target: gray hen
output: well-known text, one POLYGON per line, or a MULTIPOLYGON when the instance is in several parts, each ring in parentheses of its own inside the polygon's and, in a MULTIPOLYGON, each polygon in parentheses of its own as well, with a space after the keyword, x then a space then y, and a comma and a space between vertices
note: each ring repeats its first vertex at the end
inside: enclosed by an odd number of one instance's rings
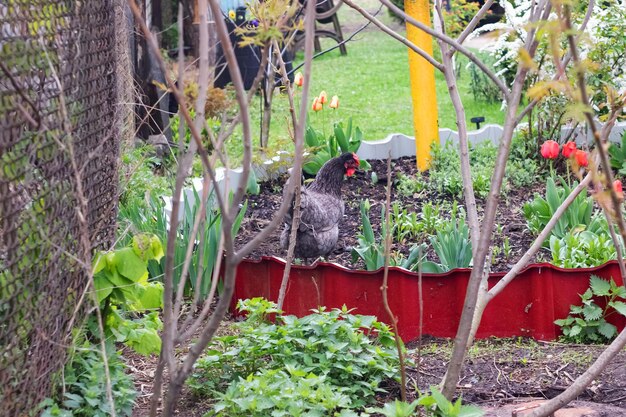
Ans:
MULTIPOLYGON (((327 255, 333 250, 337 242, 339 233, 338 226, 344 212, 344 205, 341 195, 341 188, 344 175, 352 176, 359 165, 359 160, 355 153, 345 153, 340 156, 332 159, 322 166, 312 183, 301 191, 301 220, 296 236, 295 257, 304 258, 314 258, 327 255)), ((285 222, 280 241, 282 247, 288 250, 293 211, 293 206, 285 217, 285 222)))

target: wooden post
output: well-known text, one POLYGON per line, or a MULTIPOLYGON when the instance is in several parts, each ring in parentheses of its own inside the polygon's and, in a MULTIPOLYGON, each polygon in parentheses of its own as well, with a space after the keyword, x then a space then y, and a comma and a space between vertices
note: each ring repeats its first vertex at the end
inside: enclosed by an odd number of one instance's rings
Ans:
MULTIPOLYGON (((439 140, 438 133, 438 120, 434 67, 413 51, 409 50, 409 64, 413 110, 413 116, 416 148, 417 166, 420 171, 428 169, 430 165, 430 152, 431 144, 439 140)), ((423 23, 430 25, 430 0, 404 0, 405 12, 410 16, 423 23)), ((433 54, 432 37, 407 22, 407 39, 429 54, 433 54)))

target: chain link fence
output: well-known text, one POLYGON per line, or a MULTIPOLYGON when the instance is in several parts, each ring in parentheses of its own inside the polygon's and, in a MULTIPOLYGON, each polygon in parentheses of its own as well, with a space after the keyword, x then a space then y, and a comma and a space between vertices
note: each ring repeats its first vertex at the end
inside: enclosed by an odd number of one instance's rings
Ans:
POLYGON ((120 66, 116 52, 124 42, 115 31, 123 17, 117 0, 79 1, 69 0, 4 0, 0 5, 0 416, 25 416, 33 414, 38 403, 48 395, 65 362, 67 348, 72 342, 72 329, 81 324, 91 300, 88 294, 90 259, 94 249, 108 248, 114 240, 117 196, 117 170, 121 124, 118 91, 122 85, 117 75, 120 66))

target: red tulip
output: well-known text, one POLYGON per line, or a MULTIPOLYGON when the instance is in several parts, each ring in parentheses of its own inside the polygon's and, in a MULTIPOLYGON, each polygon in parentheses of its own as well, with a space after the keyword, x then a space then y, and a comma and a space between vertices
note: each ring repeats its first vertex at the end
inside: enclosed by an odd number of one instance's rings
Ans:
POLYGON ((562 149, 562 153, 565 158, 568 158, 577 150, 576 143, 572 141, 570 141, 565 144, 564 144, 562 149))
POLYGON ((304 78, 302 73, 301 72, 297 72, 294 78, 294 84, 297 86, 302 87, 304 78))
POLYGON ((549 141, 544 142, 540 150, 542 156, 547 159, 554 159, 558 157, 559 151, 559 145, 556 141, 552 140, 547 140, 549 141))
POLYGON ((588 165, 588 159, 587 154, 585 151, 581 150, 576 150, 574 155, 579 166, 583 167, 587 167, 588 165))

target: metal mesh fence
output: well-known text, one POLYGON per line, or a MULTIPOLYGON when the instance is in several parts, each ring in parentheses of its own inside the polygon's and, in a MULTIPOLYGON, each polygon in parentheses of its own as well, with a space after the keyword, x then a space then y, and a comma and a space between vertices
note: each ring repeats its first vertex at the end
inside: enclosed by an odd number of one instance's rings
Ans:
POLYGON ((67 345, 71 343, 71 329, 80 323, 89 301, 86 297, 90 256, 94 249, 108 247, 114 238, 117 194, 117 166, 119 147, 119 132, 116 93, 119 85, 116 75, 116 0, 103 0, 79 2, 72 0, 5 0, 0 3, 0 416, 24 416, 32 414, 36 405, 49 394, 55 376, 64 364, 67 345))

